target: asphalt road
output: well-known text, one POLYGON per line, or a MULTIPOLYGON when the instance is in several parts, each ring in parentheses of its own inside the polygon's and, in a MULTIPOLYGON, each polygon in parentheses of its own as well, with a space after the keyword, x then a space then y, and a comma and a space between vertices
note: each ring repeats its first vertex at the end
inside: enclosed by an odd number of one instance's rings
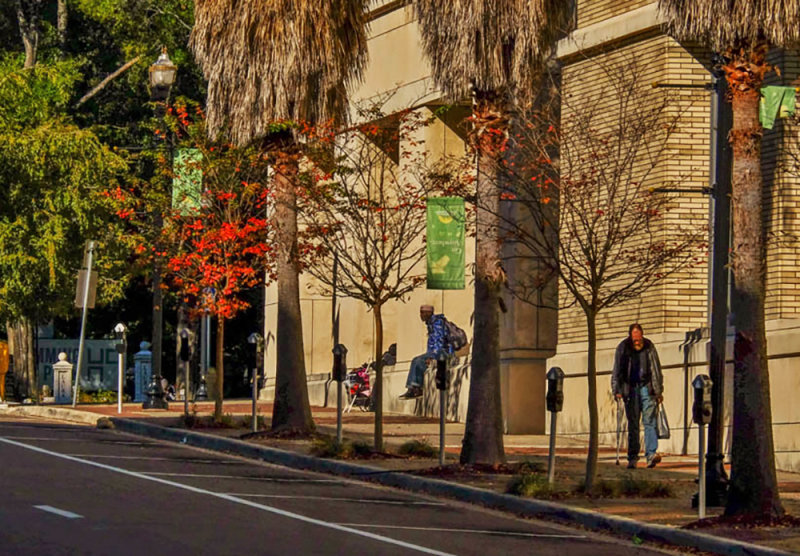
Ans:
POLYGON ((161 555, 348 555, 453 554, 478 556, 508 554, 620 556, 664 553, 643 546, 546 523, 515 518, 487 510, 327 476, 289 469, 93 428, 0 417, 0 555, 53 555, 92 554, 152 556, 161 555))

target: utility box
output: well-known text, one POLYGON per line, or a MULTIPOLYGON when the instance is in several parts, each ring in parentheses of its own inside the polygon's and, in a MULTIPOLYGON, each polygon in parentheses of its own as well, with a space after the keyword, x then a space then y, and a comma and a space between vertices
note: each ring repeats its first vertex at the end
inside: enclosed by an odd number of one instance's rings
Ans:
POLYGON ((144 341, 140 343, 140 351, 134 355, 134 373, 135 385, 134 402, 144 402, 146 398, 146 394, 151 380, 152 372, 152 352, 147 348, 151 347, 149 342, 144 341))

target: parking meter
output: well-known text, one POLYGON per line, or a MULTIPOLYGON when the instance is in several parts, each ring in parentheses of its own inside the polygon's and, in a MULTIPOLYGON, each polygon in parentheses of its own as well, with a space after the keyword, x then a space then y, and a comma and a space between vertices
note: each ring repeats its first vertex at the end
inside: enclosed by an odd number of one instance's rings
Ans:
POLYGON ((347 371, 346 356, 348 349, 342 344, 337 344, 333 349, 333 355, 334 357, 332 373, 333 379, 341 383, 346 377, 347 371))
POLYGON ((712 402, 711 395, 713 383, 709 376, 705 375, 699 375, 693 380, 692 384, 694 391, 694 402, 692 410, 693 418, 694 423, 702 425, 710 423, 712 414, 712 402))
POLYGON ((551 412, 558 412, 562 411, 564 402, 563 385, 565 374, 560 367, 553 367, 548 372, 546 376, 548 384, 546 396, 546 402, 547 410, 551 412))
POLYGON ((437 354, 436 363, 436 371, 435 380, 437 389, 442 390, 447 390, 448 386, 448 373, 447 371, 448 355, 444 350, 440 350, 437 354))
POLYGON ((118 323, 114 329, 115 337, 118 342, 115 346, 117 352, 121 355, 125 355, 127 350, 126 339, 126 335, 127 327, 122 323, 118 323))

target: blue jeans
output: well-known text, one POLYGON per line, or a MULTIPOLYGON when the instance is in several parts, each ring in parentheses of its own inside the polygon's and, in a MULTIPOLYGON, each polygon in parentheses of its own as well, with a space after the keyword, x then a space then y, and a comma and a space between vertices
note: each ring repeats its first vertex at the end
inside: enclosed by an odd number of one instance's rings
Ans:
POLYGON ((427 368, 427 354, 421 354, 412 359, 406 384, 406 387, 409 388, 413 386, 418 387, 422 387, 424 383, 424 375, 427 368))
POLYGON ((640 449, 640 418, 644 427, 645 457, 649 458, 657 452, 658 444, 658 439, 656 427, 656 412, 657 404, 655 398, 650 395, 648 386, 638 386, 631 389, 630 395, 625 401, 625 407, 628 424, 628 461, 637 461, 640 449))

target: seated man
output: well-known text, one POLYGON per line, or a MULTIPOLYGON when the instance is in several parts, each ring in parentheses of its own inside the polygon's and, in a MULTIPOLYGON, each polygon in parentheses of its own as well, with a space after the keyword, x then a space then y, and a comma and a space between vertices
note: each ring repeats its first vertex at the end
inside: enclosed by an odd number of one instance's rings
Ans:
POLYGON ((414 357, 411 363, 406 384, 407 390, 399 399, 413 399, 421 397, 423 392, 424 373, 430 363, 435 360, 438 352, 443 349, 451 356, 453 351, 447 340, 447 327, 443 313, 435 316, 433 305, 421 305, 420 310, 420 319, 427 324, 428 337, 426 353, 414 357))

